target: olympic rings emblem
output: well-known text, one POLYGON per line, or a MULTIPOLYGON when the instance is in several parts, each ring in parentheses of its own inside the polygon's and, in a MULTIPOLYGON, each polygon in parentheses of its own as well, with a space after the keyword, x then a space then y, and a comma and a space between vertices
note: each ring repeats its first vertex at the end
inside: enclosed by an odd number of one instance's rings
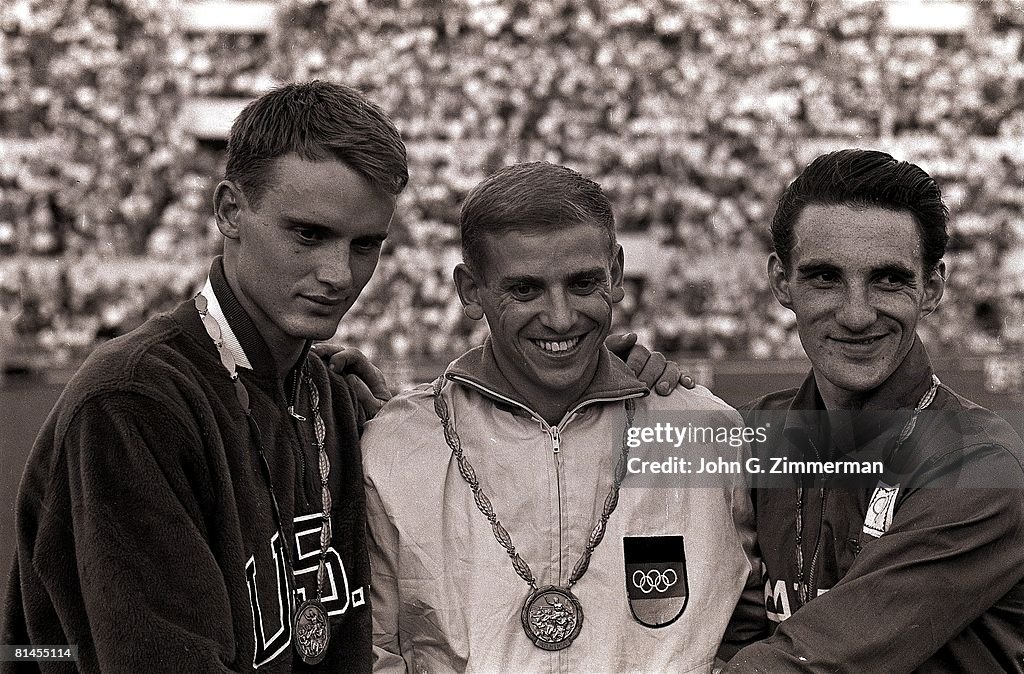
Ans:
POLYGON ((632 576, 633 586, 645 594, 648 594, 655 591, 660 593, 666 591, 678 581, 678 576, 674 569, 669 568, 663 571, 657 569, 653 569, 645 573, 641 570, 636 570, 632 576))

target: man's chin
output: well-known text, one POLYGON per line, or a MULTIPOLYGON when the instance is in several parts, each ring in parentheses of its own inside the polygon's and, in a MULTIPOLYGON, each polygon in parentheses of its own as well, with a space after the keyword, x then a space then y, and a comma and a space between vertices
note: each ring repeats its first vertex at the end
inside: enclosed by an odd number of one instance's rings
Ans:
POLYGON ((833 373, 833 376, 828 377, 829 381, 839 388, 853 394, 860 395, 867 395, 880 387, 892 373, 890 372, 875 370, 860 372, 852 371, 847 367, 842 371, 833 373))
POLYGON ((596 353, 585 355, 581 353, 561 361, 541 357, 526 359, 530 366, 530 377, 540 388, 567 393, 575 389, 583 383, 589 383, 588 377, 592 377, 597 364, 598 357, 596 353))
POLYGON ((313 341, 318 342, 330 340, 335 336, 341 319, 336 320, 330 319, 326 320, 304 321, 293 330, 291 331, 291 335, 296 338, 306 341, 313 341))

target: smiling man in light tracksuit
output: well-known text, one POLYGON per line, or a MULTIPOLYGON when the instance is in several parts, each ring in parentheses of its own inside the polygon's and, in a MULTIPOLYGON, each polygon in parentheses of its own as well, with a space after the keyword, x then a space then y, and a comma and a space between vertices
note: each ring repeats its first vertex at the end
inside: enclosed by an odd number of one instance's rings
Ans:
POLYGON ((467 317, 487 320, 490 333, 484 344, 454 361, 436 381, 394 398, 366 428, 362 441, 369 505, 375 669, 404 671, 709 671, 727 631, 745 587, 756 590, 761 566, 753 555, 752 506, 743 485, 707 489, 619 487, 628 459, 627 427, 648 427, 663 415, 710 427, 734 428, 742 423, 735 412, 705 389, 677 389, 666 397, 655 396, 604 348, 614 305, 623 298, 623 252, 616 242, 611 206, 598 185, 569 169, 541 162, 504 168, 471 190, 460 214, 464 260, 454 274, 467 317))

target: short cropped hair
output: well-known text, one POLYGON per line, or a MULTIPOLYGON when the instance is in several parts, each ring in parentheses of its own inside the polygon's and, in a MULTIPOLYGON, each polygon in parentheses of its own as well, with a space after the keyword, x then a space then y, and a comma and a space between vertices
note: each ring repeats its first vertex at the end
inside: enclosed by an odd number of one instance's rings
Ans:
POLYGON ((269 181, 272 165, 277 158, 294 153, 306 161, 336 160, 342 162, 377 188, 391 195, 398 195, 408 182, 406 149, 397 129, 386 113, 357 91, 344 85, 315 80, 310 82, 288 84, 274 89, 246 105, 232 125, 228 140, 225 178, 238 184, 254 206, 258 204, 269 181))
POLYGON ((887 153, 872 150, 844 149, 819 156, 787 187, 779 200, 771 226, 771 232, 774 250, 786 268, 790 266, 794 226, 804 208, 809 204, 877 207, 894 211, 909 211, 918 225, 922 246, 922 261, 926 273, 931 275, 944 254, 948 240, 947 225, 948 213, 937 182, 919 167, 911 163, 897 160, 887 153))
POLYGON ((460 225, 463 260, 472 269, 479 271, 484 259, 482 239, 485 235, 509 232, 542 232, 583 224, 592 224, 604 228, 607 234, 610 255, 615 246, 615 224, 611 204, 599 185, 572 169, 546 162, 528 162, 505 167, 492 174, 472 189, 464 200, 460 213, 460 225))

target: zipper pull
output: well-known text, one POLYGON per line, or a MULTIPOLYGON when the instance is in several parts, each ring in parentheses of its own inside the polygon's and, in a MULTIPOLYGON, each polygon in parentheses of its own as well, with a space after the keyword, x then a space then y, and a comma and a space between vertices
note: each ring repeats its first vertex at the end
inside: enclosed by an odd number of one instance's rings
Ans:
POLYGON ((288 405, 287 411, 292 417, 299 421, 304 422, 308 420, 305 417, 295 412, 295 409, 294 405, 288 405))
POLYGON ((551 429, 551 434, 553 449, 553 453, 557 455, 560 453, 560 439, 559 432, 557 427, 553 426, 551 429))

